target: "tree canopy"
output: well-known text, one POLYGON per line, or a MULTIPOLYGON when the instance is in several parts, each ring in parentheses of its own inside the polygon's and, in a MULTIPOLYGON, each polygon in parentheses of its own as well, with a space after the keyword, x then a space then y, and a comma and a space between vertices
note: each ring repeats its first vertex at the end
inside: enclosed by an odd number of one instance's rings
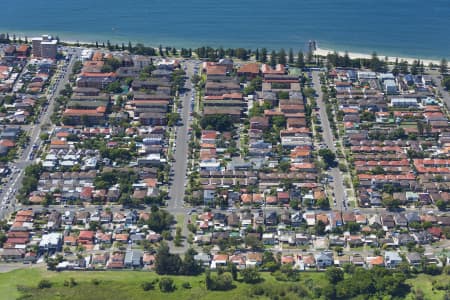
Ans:
POLYGON ((201 120, 200 124, 203 129, 213 129, 217 131, 231 131, 233 128, 233 121, 231 116, 230 115, 218 114, 213 114, 215 115, 210 115, 204 116, 201 120))

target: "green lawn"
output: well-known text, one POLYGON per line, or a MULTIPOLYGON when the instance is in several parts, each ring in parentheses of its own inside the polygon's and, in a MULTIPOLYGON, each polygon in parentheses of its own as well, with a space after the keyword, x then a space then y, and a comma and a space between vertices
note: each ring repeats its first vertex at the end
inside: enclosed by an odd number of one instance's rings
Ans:
MULTIPOLYGON (((144 291, 141 287, 141 283, 161 277, 153 272, 133 271, 98 271, 94 272, 84 271, 50 272, 40 268, 27 268, 0 274, 0 300, 12 300, 24 295, 23 299, 41 299, 45 300, 60 299, 82 300, 91 299, 100 300, 125 299, 129 300, 136 299, 150 299, 154 300, 161 299, 167 300, 174 299, 178 300, 187 299, 222 300, 220 299, 233 300, 250 299, 248 291, 251 286, 240 282, 234 282, 235 288, 227 292, 211 291, 206 291, 204 283, 204 275, 194 277, 180 276, 170 276, 176 284, 176 291, 172 293, 160 293, 157 283, 153 291, 144 291), (41 279, 47 279, 52 283, 52 287, 45 289, 36 289, 37 285, 41 279), (69 280, 74 279, 77 284, 73 287, 65 286, 64 282, 69 280), (192 288, 186 290, 181 286, 185 282, 189 282, 192 288), (25 292, 21 294, 17 289, 18 285, 26 287, 25 292), (93 278, 101 282, 97 285, 93 283, 93 278)), ((323 273, 308 272, 301 275, 302 283, 308 281, 319 285, 325 281, 323 273)), ((288 283, 278 282, 268 273, 261 273, 265 284, 272 284, 277 287, 288 283)), ((262 296, 254 299, 268 299, 262 296)))
MULTIPOLYGON (((185 299, 222 300, 269 299, 265 296, 251 297, 249 290, 253 286, 234 280, 235 288, 229 291, 223 292, 205 290, 204 275, 187 277, 188 276, 169 276, 175 281, 176 291, 169 293, 161 293, 157 283, 152 291, 145 291, 141 288, 141 284, 161 277, 153 272, 133 271, 84 271, 50 272, 42 268, 25 268, 0 274, 0 300, 8 300, 20 298, 25 299, 34 299, 51 300, 56 299, 87 300, 91 299, 100 300, 128 299, 177 300, 185 299), (51 288, 38 289, 37 285, 41 279, 48 279, 52 284, 51 288), (65 285, 72 277, 77 284, 72 287, 65 285), (192 288, 186 289, 181 286, 188 281, 192 288), (22 286, 22 292, 18 291, 17 286, 22 286), (94 283, 95 278, 98 284, 94 283)), ((412 286, 411 293, 406 299, 414 300, 413 291, 419 289, 424 293, 424 299, 439 300, 443 299, 444 292, 431 289, 433 280, 439 281, 450 280, 447 275, 433 276, 420 274, 416 278, 406 280, 412 286)), ((293 284, 305 287, 310 292, 314 289, 323 287, 326 283, 324 273, 314 272, 301 272, 299 284, 293 284)), ((261 285, 277 290, 293 283, 289 283, 276 281, 269 273, 261 273, 264 281, 261 285)))

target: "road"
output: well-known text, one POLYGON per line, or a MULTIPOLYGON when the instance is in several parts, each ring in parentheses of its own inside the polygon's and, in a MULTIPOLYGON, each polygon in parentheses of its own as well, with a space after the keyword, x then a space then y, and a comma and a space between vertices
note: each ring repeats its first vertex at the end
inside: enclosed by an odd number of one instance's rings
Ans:
POLYGON ((442 86, 441 81, 442 76, 436 75, 431 75, 433 81, 436 85, 437 90, 439 91, 445 104, 448 110, 449 108, 450 110, 450 96, 449 92, 445 90, 442 86))
POLYGON ((81 51, 80 49, 75 49, 70 61, 61 65, 59 65, 58 70, 54 76, 57 81, 56 88, 48 93, 48 104, 46 109, 44 109, 40 116, 34 124, 30 126, 23 127, 24 130, 28 129, 27 131, 30 141, 23 151, 21 153, 18 159, 10 164, 10 167, 13 171, 13 173, 4 187, 4 193, 1 198, 2 204, 6 204, 9 205, 0 211, 0 219, 4 218, 16 208, 16 200, 15 195, 21 186, 25 168, 34 162, 35 157, 30 159, 30 155, 33 151, 37 152, 38 149, 33 149, 33 145, 35 144, 39 146, 40 142, 39 138, 42 131, 41 125, 50 123, 50 117, 53 112, 54 100, 69 81, 70 73, 74 63, 80 57, 81 51))
MULTIPOLYGON (((198 62, 192 61, 188 61, 184 63, 187 80, 182 93, 181 93, 179 98, 182 105, 180 116, 182 125, 175 127, 176 133, 176 143, 174 155, 175 162, 172 164, 170 173, 173 174, 172 180, 169 189, 169 198, 167 209, 169 212, 176 216, 178 220, 183 220, 183 224, 177 224, 177 226, 182 228, 182 236, 187 237, 189 233, 187 229, 187 224, 189 217, 188 212, 188 208, 184 207, 184 199, 187 180, 188 154, 189 147, 188 146, 189 141, 188 130, 191 124, 190 116, 191 112, 191 102, 194 97, 195 99, 195 90, 192 86, 191 78, 195 73, 198 62)), ((172 253, 177 253, 181 254, 186 252, 188 248, 188 244, 185 240, 182 247, 176 247, 170 243, 172 253)))
MULTIPOLYGON (((327 148, 331 150, 336 153, 335 141, 326 112, 326 106, 323 100, 323 93, 321 89, 320 77, 319 76, 319 71, 312 71, 312 81, 318 96, 317 99, 317 104, 319 108, 320 114, 320 118, 323 130, 322 134, 324 142, 327 148)), ((343 177, 339 169, 336 167, 330 169, 327 173, 333 178, 330 184, 333 190, 334 209, 340 210, 344 210, 348 206, 344 202, 346 198, 344 187, 344 182, 343 177)))
POLYGON ((170 188, 169 195, 170 199, 168 203, 168 210, 172 212, 177 210, 179 208, 183 207, 184 203, 185 186, 187 181, 188 144, 189 140, 188 133, 188 129, 190 126, 190 120, 189 120, 191 105, 190 105, 193 92, 190 79, 194 73, 195 64, 190 61, 185 63, 187 80, 186 80, 184 88, 184 93, 180 94, 180 100, 182 104, 182 110, 180 116, 182 125, 176 127, 176 145, 174 155, 175 162, 172 165, 171 172, 173 175, 173 180, 170 188))

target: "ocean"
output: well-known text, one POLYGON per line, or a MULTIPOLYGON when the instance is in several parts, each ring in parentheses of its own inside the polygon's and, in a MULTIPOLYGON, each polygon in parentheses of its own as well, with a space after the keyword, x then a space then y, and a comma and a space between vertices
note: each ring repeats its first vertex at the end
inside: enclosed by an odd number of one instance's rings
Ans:
POLYGON ((141 42, 153 46, 196 47, 206 45, 217 47, 241 47, 253 49, 265 47, 269 49, 291 48, 296 52, 304 49, 308 40, 316 40, 320 48, 334 49, 342 51, 369 53, 375 52, 389 56, 412 57, 439 59, 443 57, 450 58, 450 0, 364 0, 281 0, 277 1, 259 0, 228 0, 224 1, 204 0, 133 0, 129 2, 116 0, 35 0, 33 1, 8 1, 2 5, 2 11, 0 19, 0 32, 14 33, 29 37, 46 33, 57 35, 63 40, 96 42, 105 42, 109 40, 113 43, 141 42))

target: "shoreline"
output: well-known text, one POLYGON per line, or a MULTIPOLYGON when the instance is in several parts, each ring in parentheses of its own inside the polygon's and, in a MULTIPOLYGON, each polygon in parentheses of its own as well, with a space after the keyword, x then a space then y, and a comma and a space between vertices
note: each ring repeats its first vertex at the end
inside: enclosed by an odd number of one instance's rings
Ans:
MULTIPOLYGON (((432 59, 413 58, 409 57, 395 56, 387 56, 377 53, 377 55, 380 60, 384 60, 385 57, 387 57, 389 63, 395 63, 396 59, 398 59, 398 62, 402 61, 407 61, 411 65, 415 60, 419 60, 424 63, 425 66, 427 66, 431 63, 436 65, 440 65, 440 60, 432 59)), ((316 47, 316 50, 313 51, 313 55, 326 56, 335 52, 341 56, 345 56, 346 51, 336 51, 335 50, 316 47)), ((372 55, 371 54, 347 51, 348 54, 351 59, 370 59, 372 55)))
MULTIPOLYGON (((390 56, 383 55, 382 53, 377 53, 377 56, 381 59, 387 57, 389 63, 395 63, 396 59, 400 62, 401 60, 406 61, 410 64, 412 64, 414 60, 419 60, 427 66, 431 63, 435 65, 439 65, 441 61, 437 59, 423 58, 416 58, 392 55, 390 56)), ((68 37, 70 38, 65 39, 60 37, 60 42, 71 45, 75 45, 78 43, 81 45, 95 45, 97 43, 93 40, 89 41, 86 37, 80 40, 68 37)), ((346 51, 339 51, 333 49, 317 47, 313 52, 314 55, 325 56, 332 53, 337 52, 340 56, 344 56, 346 51)), ((351 51, 347 51, 348 54, 351 59, 371 59, 371 54, 367 53, 357 52, 351 51)), ((10 37, 15 34, 17 39, 21 38, 23 41, 27 36, 30 40, 33 36, 37 36, 40 34, 35 34, 33 33, 29 35, 23 32, 17 33, 13 32, 9 33, 10 37)), ((153 45, 140 41, 136 41, 130 40, 134 45, 138 43, 142 43, 148 47, 158 48, 158 46, 153 45)), ((128 45, 128 42, 115 40, 110 40, 111 44, 123 44, 128 45)), ((107 41, 98 40, 99 45, 107 42, 107 41)), ((177 50, 181 50, 180 46, 177 50)), ((41 34, 47 34, 46 32, 41 34)), ((163 47, 167 46, 163 44, 163 47)), ((59 35, 54 35, 55 37, 59 35)))

